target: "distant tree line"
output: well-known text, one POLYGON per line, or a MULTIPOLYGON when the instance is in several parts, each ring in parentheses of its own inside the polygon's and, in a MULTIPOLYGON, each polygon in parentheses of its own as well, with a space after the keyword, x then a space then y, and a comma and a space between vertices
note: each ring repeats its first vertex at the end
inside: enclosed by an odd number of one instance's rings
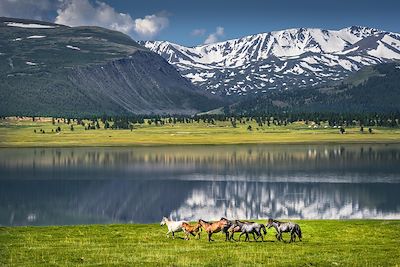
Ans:
MULTIPOLYGON (((134 130, 135 125, 142 124, 157 126, 180 124, 187 124, 204 123, 214 125, 218 122, 230 122, 231 127, 235 128, 239 125, 243 125, 255 123, 260 127, 281 126, 286 126, 294 122, 302 121, 306 124, 311 124, 315 125, 328 124, 329 126, 358 127, 400 127, 400 113, 396 113, 380 114, 376 113, 366 114, 354 114, 348 113, 344 114, 336 113, 326 113, 314 112, 312 113, 261 113, 250 116, 233 114, 229 115, 221 114, 208 114, 191 116, 177 115, 150 115, 108 116, 104 115, 100 117, 78 118, 52 118, 53 126, 60 123, 69 124, 72 132, 74 130, 73 123, 85 127, 85 130, 94 130, 102 128, 107 129, 127 129, 134 130)), ((55 131, 58 132, 62 130, 58 126, 55 131)), ((247 126, 248 130, 253 129, 247 126)))

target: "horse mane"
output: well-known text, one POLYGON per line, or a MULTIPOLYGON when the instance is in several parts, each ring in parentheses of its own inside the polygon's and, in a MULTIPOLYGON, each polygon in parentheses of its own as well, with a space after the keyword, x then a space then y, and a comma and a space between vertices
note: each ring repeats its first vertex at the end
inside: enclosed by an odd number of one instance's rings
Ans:
POLYGON ((283 222, 270 218, 269 217, 268 221, 272 221, 273 223, 277 223, 279 225, 283 223, 283 222))
POLYGON ((211 224, 211 222, 203 220, 204 219, 199 219, 199 223, 201 221, 208 224, 211 224))
POLYGON ((241 223, 256 223, 252 221, 247 221, 235 220, 241 223))

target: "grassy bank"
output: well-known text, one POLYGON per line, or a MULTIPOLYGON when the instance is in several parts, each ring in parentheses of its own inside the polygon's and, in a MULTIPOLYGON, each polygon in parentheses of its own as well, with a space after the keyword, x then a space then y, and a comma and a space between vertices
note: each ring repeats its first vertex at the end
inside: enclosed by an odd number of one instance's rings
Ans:
POLYGON ((57 123, 53 125, 50 119, 38 121, 26 120, 0 120, 0 147, 34 147, 114 146, 159 145, 200 144, 212 145, 235 144, 303 144, 344 143, 400 143, 400 128, 373 128, 373 134, 369 134, 366 128, 362 134, 359 127, 346 128, 346 134, 340 134, 338 129, 324 125, 318 126, 307 125, 302 122, 295 123, 284 126, 265 126, 259 127, 254 121, 243 124, 239 124, 234 129, 230 122, 217 122, 213 124, 203 123, 186 123, 166 124, 162 126, 150 125, 146 123, 135 125, 133 130, 117 130, 105 129, 100 124, 100 129, 92 130, 87 130, 81 125, 74 124, 74 130, 71 132, 71 126, 65 123, 57 123), (61 132, 56 132, 57 127, 61 127, 61 132), (253 130, 248 130, 249 124, 253 130), (40 130, 44 130, 43 134, 40 130))
MULTIPOLYGON (((270 229, 267 234, 267 242, 225 242, 222 233, 215 234, 216 242, 207 243, 204 233, 200 240, 193 239, 186 241, 180 238, 174 240, 165 238, 166 228, 157 224, 145 225, 102 225, 80 226, 28 227, 0 227, 0 265, 14 265, 25 266, 38 265, 42 266, 49 265, 138 265, 138 264, 163 266, 200 265, 216 266, 237 265, 257 265, 266 264, 276 266, 327 266, 395 266, 400 265, 400 241, 398 233, 400 221, 352 220, 347 221, 325 220, 316 221, 298 221, 303 231, 303 241, 290 244, 276 241, 274 235, 274 230, 270 229)), ((177 236, 184 237, 181 232, 177 236)), ((287 241, 289 236, 283 236, 287 241)))

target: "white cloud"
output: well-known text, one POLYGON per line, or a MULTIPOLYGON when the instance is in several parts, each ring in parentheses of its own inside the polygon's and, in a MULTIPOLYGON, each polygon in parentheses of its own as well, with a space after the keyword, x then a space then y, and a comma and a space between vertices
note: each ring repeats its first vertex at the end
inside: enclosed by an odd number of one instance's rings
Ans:
POLYGON ((151 39, 158 34, 169 25, 168 15, 164 12, 157 14, 148 15, 143 18, 139 18, 133 19, 129 14, 116 11, 113 7, 99 0, 94 2, 87 0, 0 0, 0 16, 23 18, 32 19, 53 21, 55 13, 56 14, 55 23, 71 26, 99 26, 114 30, 120 31, 131 36, 136 39, 151 39))
POLYGON ((55 20, 56 23, 72 26, 99 26, 123 32, 130 35, 135 38, 142 38, 151 39, 163 29, 168 26, 169 22, 167 16, 163 14, 159 15, 148 15, 143 18, 138 18, 134 20, 129 14, 121 13, 117 12, 112 6, 100 1, 96 1, 93 5, 87 0, 66 0, 57 11, 58 15, 55 20))
POLYGON ((205 35, 206 31, 205 29, 194 29, 191 33, 192 36, 201 36, 205 35))
POLYGON ((156 15, 152 14, 154 15, 148 15, 144 17, 146 18, 141 18, 135 19, 134 31, 142 37, 147 38, 152 38, 156 35, 162 30, 168 26, 169 22, 168 18, 166 16, 160 15, 156 15))
POLYGON ((30 19, 43 20, 50 20, 50 13, 56 9, 59 4, 59 1, 49 0, 0 0, 0 16, 30 19))
POLYGON ((224 28, 220 26, 218 26, 215 32, 210 34, 206 39, 204 42, 204 44, 209 44, 214 43, 219 41, 219 38, 223 36, 224 34, 224 28))
POLYGON ((99 26, 123 32, 127 34, 131 33, 134 28, 134 22, 129 14, 119 13, 114 10, 114 8, 103 2, 96 1, 93 6, 88 0, 68 0, 63 3, 61 7, 57 11, 58 15, 55 20, 56 23, 72 26, 99 26))

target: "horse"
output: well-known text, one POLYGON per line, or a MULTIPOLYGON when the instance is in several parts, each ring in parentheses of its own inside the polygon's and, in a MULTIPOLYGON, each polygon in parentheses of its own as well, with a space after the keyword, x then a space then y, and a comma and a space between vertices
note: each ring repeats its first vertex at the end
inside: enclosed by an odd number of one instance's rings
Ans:
MULTIPOLYGON (((232 240, 237 241, 234 238, 234 233, 239 232, 241 232, 241 227, 244 222, 238 221, 240 220, 235 220, 229 228, 228 231, 230 234, 229 240, 232 240)), ((255 223, 253 222, 246 222, 249 223, 255 223)))
POLYGON ((241 232, 241 226, 240 226, 234 222, 229 228, 228 231, 229 234, 230 232, 230 235, 228 239, 231 240, 237 241, 234 238, 234 233, 239 232, 241 232))
POLYGON ((242 229, 240 229, 241 233, 239 237, 239 242, 241 237, 244 233, 246 236, 245 241, 249 241, 249 234, 250 232, 253 236, 253 238, 256 242, 261 236, 262 241, 264 241, 263 234, 266 235, 267 233, 266 229, 264 224, 260 224, 253 222, 242 222, 238 220, 235 220, 236 224, 242 229), (256 239, 254 234, 258 235, 256 239), (263 232, 262 234, 261 230, 263 230, 263 232))
POLYGON ((277 232, 276 237, 278 241, 284 241, 281 234, 290 232, 291 236, 290 243, 295 242, 296 238, 296 234, 300 241, 302 241, 302 234, 300 226, 298 224, 291 222, 281 222, 270 218, 267 222, 267 227, 269 228, 274 227, 276 231, 277 232))
POLYGON ((223 217, 219 220, 221 221, 225 221, 226 223, 226 224, 222 229, 222 231, 225 235, 225 241, 229 241, 230 240, 229 231, 230 227, 234 224, 234 221, 231 221, 223 217))
POLYGON ((183 227, 182 224, 187 222, 185 221, 174 221, 167 219, 169 218, 163 217, 160 223, 161 226, 166 225, 167 225, 168 231, 166 234, 166 235, 169 239, 169 234, 172 233, 172 237, 174 238, 174 234, 175 232, 179 232, 183 231, 183 227))
POLYGON ((198 223, 201 224, 201 225, 207 233, 208 235, 208 241, 214 241, 211 237, 213 233, 217 233, 223 230, 223 228, 227 226, 229 223, 228 219, 222 218, 219 221, 215 222, 208 222, 201 219, 199 219, 198 223))
POLYGON ((201 224, 197 223, 196 225, 191 225, 185 222, 183 222, 182 225, 183 231, 184 231, 186 236, 185 237, 186 240, 189 240, 189 234, 191 234, 193 236, 197 236, 197 239, 200 239, 200 232, 202 231, 201 224))

